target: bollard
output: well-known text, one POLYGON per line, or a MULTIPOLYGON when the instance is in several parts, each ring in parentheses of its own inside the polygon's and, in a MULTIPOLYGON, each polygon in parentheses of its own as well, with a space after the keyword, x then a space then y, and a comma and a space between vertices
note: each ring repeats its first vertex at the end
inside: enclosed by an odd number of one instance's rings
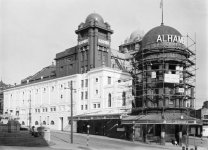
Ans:
POLYGON ((89 144, 89 131, 90 125, 87 125, 87 147, 89 144))
POLYGON ((195 150, 197 150, 197 146, 195 146, 195 150))

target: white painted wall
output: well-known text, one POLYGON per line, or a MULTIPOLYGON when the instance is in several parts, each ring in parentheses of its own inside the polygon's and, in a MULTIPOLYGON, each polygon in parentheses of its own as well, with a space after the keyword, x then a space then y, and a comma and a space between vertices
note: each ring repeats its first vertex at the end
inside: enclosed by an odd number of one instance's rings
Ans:
POLYGON ((132 99, 131 90, 131 82, 122 82, 125 80, 130 80, 130 75, 126 73, 110 68, 104 67, 93 69, 87 73, 83 74, 79 74, 36 83, 18 86, 8 89, 4 93, 4 112, 7 112, 12 115, 16 115, 16 111, 19 111, 20 124, 24 121, 25 125, 29 125, 29 110, 30 100, 31 98, 32 118, 32 125, 34 125, 37 120, 40 126, 40 122, 45 121, 47 126, 53 129, 61 130, 61 122, 60 118, 63 117, 63 127, 65 131, 71 128, 68 124, 68 117, 70 117, 71 107, 70 100, 71 102, 70 89, 64 89, 69 87, 69 83, 72 79, 73 83, 73 111, 74 116, 79 115, 87 114, 95 112, 106 112, 106 110, 117 110, 117 112, 122 112, 126 108, 131 108, 131 103, 132 99), (127 106, 122 106, 122 91, 126 91, 127 102, 127 106), (112 106, 108 108, 108 94, 111 93, 112 97, 112 106), (88 87, 85 87, 85 79, 88 79, 88 87), (84 87, 81 87, 81 80, 84 80, 84 87), (111 79, 111 84, 108 84, 108 77, 112 78, 111 79), (81 100, 81 92, 83 92, 84 96, 83 100, 81 100), (85 98, 85 94, 86 90, 88 93, 87 99, 85 98), (51 125, 51 121, 54 121, 55 125, 51 125), (83 105, 83 110, 81 109, 81 105, 83 105), (96 104, 96 108, 94 108, 94 104, 96 104), (98 104, 100 104, 100 108, 98 108, 98 104), (48 111, 44 111, 45 107, 48 111), (56 108, 55 112, 52 108, 56 108), (99 80, 96 83, 96 78, 99 80), (96 90, 99 92, 96 95, 96 90), (88 105, 86 110, 85 105, 88 105), (121 82, 117 83, 119 79, 121 82))

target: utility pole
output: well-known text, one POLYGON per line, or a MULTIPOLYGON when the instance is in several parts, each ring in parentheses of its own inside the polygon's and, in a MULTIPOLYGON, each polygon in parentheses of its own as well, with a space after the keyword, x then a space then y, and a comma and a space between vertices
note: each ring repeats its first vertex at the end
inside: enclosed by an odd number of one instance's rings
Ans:
POLYGON ((30 91, 29 104, 29 129, 31 129, 31 93, 30 91))
POLYGON ((70 118, 71 126, 71 142, 73 145, 73 89, 74 91, 73 86, 73 81, 71 81, 70 84, 70 88, 66 88, 66 87, 63 89, 70 89, 71 94, 70 92, 71 98, 71 103, 70 101, 71 105, 71 120, 70 118))
POLYGON ((73 143, 73 82, 71 81, 70 89, 71 91, 71 143, 73 143))

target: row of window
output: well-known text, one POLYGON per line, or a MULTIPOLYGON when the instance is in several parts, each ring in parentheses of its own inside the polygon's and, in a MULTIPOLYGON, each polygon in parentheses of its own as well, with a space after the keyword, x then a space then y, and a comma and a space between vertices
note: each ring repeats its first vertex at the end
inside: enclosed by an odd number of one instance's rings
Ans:
MULTIPOLYGON (((45 108, 42 108, 42 112, 48 112, 48 108, 47 107, 43 107, 45 108)), ((56 111, 56 107, 51 107, 50 110, 52 112, 56 111)), ((36 113, 40 113, 40 108, 36 108, 35 111, 36 113)))
MULTIPOLYGON (((55 122, 52 120, 51 119, 50 125, 55 125, 55 122)), ((37 121, 35 121, 35 125, 39 125, 39 122, 37 121)), ((46 125, 46 121, 44 121, 43 120, 42 125, 46 125)), ((26 122, 22 121, 22 125, 25 125, 25 123, 26 122)), ((49 123, 48 124, 49 126, 49 123)))
POLYGON ((85 79, 85 83, 83 79, 82 81, 81 79, 81 86, 83 89, 84 86, 84 82, 85 84, 85 87, 88 87, 88 79, 85 79))
POLYGON ((80 54, 81 58, 80 59, 81 61, 88 60, 88 52, 86 51, 81 52, 81 56, 80 54))
MULTIPOLYGON (((94 105, 93 103, 93 108, 100 108, 100 103, 95 103, 94 105)), ((81 105, 81 110, 84 110, 84 105, 81 105)), ((88 105, 85 105, 85 110, 89 109, 88 108, 88 105)))
POLYGON ((88 70, 88 65, 84 66, 82 66, 81 69, 81 73, 86 73, 88 70))
MULTIPOLYGON (((85 99, 89 99, 88 98, 88 91, 85 91, 85 99)), ((81 100, 83 100, 84 98, 84 92, 81 92, 81 100)))
MULTIPOLYGON (((81 105, 81 110, 84 110, 84 105, 81 105)), ((85 105, 85 110, 89 109, 88 108, 88 105, 85 105)))
MULTIPOLYGON (((51 86, 51 91, 54 91, 55 87, 56 86, 51 86)), ((43 92, 46 92, 47 88, 45 87, 41 89, 43 89, 43 92)), ((39 93, 40 88, 38 89, 36 89, 36 94, 39 93)), ((62 83, 60 86, 61 89, 64 89, 64 87, 62 83)), ((25 92, 22 92, 23 97, 25 94, 25 92)), ((11 99, 13 95, 11 93, 10 97, 11 95, 11 99)), ((68 86, 70 83, 71 82, 68 82, 68 86)), ((31 91, 28 92, 31 93, 31 91)))

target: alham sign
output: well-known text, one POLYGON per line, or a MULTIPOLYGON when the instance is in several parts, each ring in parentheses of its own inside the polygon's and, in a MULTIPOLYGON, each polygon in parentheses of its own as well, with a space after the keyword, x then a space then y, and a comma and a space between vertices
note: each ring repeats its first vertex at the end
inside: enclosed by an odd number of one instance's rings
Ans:
POLYGON ((184 44, 185 42, 185 41, 184 37, 180 36, 167 34, 162 34, 164 35, 158 35, 157 40, 157 42, 162 42, 167 41, 168 42, 179 43, 184 44))

